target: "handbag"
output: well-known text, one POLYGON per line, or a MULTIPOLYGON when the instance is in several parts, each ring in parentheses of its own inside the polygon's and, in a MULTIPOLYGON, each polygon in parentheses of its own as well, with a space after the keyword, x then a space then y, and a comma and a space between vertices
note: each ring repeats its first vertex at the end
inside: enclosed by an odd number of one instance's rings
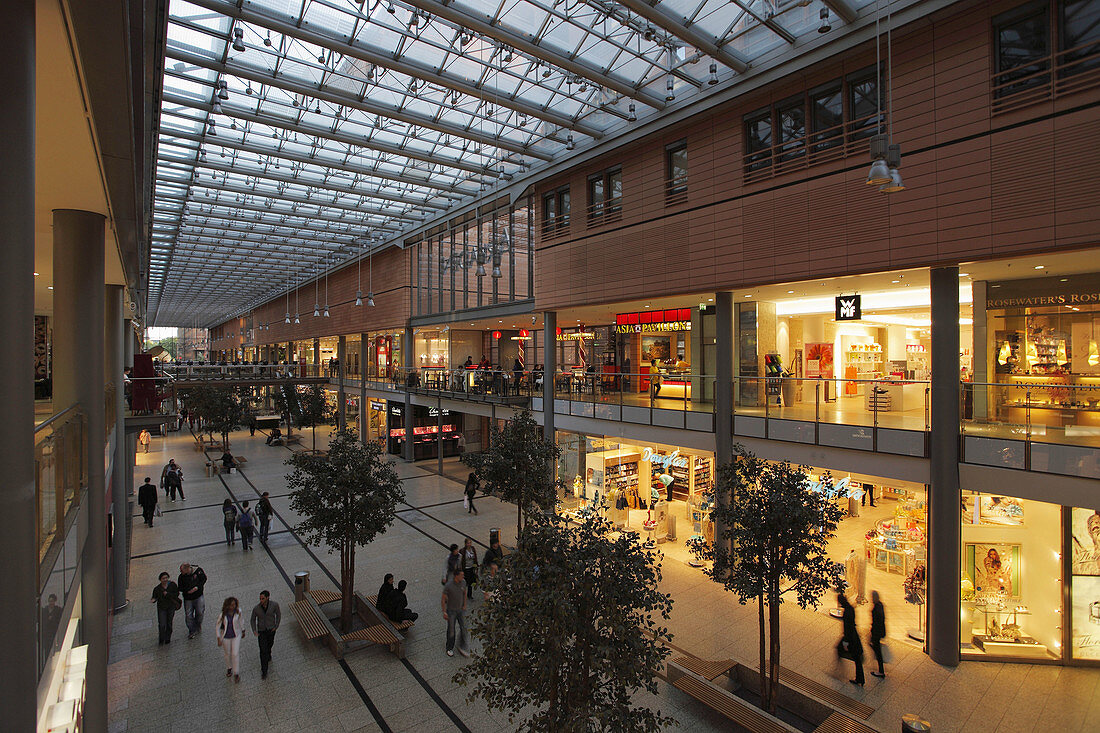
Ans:
POLYGON ((463 501, 463 508, 468 510, 469 508, 469 498, 470 497, 466 496, 463 501))
POLYGON ((845 659, 854 660, 854 656, 850 650, 847 640, 842 638, 837 645, 837 654, 840 659, 845 659))
POLYGON ((892 664, 894 660, 891 646, 885 643, 881 642, 879 644, 880 652, 884 664, 892 664))
POLYGON ((156 517, 162 517, 162 511, 158 502, 155 506, 155 508, 154 513, 156 517))

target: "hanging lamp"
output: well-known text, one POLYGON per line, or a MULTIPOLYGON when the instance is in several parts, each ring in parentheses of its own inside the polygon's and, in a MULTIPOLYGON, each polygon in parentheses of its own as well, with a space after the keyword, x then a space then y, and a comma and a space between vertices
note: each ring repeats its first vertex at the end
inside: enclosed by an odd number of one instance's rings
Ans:
POLYGON ((362 306, 363 302, 361 287, 361 239, 357 239, 357 245, 359 250, 357 260, 357 290, 355 304, 357 307, 362 306))
POLYGON ((372 263, 373 245, 368 251, 368 275, 369 279, 368 284, 367 307, 375 307, 373 295, 372 280, 372 274, 373 272, 372 263))

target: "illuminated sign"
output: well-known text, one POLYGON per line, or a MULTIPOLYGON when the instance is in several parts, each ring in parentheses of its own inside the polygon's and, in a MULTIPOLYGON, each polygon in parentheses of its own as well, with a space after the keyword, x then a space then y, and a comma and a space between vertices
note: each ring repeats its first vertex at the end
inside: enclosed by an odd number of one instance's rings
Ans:
POLYGON ((838 296, 835 300, 835 321, 848 321, 861 320, 861 296, 857 294, 849 296, 838 296))
POLYGON ((622 334, 641 333, 691 331, 691 326, 690 321, 669 321, 665 322, 645 324, 616 324, 615 329, 616 333, 622 334))
POLYGON ((647 447, 643 449, 641 457, 642 461, 647 461, 653 464, 661 466, 666 469, 673 467, 687 469, 689 466, 688 458, 680 456, 680 452, 677 448, 672 454, 658 454, 651 448, 647 447))
POLYGON ((502 337, 502 333, 499 331, 493 331, 492 333, 492 337, 497 340, 498 340, 502 337))
POLYGON ((592 332, 581 332, 561 333, 560 331, 557 335, 557 341, 568 341, 572 340, 577 341, 594 338, 595 334, 592 332))
POLYGON ((620 334, 691 331, 691 308, 678 308, 676 309, 656 310, 622 314, 616 316, 615 332, 620 334))

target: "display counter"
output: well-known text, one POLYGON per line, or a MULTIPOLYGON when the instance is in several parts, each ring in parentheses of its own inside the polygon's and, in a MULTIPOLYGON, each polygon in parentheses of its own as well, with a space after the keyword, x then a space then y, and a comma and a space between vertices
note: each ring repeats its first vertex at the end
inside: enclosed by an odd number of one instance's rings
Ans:
POLYGON ((888 412, 893 411, 912 411, 925 409, 925 392, 928 385, 920 383, 902 383, 886 381, 876 381, 865 390, 865 406, 868 411, 888 412))
POLYGON ((676 377, 663 378, 659 395, 660 398, 681 399, 691 399, 691 383, 687 380, 676 377))

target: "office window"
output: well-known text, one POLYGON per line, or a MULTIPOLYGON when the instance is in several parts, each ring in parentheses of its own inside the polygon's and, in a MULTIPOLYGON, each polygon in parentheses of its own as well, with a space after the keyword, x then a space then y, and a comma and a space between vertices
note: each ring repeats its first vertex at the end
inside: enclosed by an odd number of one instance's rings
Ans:
POLYGON ((787 100, 779 104, 776 109, 777 129, 777 141, 780 150, 779 161, 785 161, 794 159, 805 154, 806 114, 804 96, 800 96, 787 100))
POLYGON ((1059 49, 1063 52, 1059 76, 1064 77, 1083 72, 1100 66, 1100 4, 1093 0, 1065 0, 1061 5, 1059 49))
POLYGON ((602 216, 604 211, 605 193, 605 177, 603 172, 589 177, 588 182, 589 206, 589 214, 590 218, 597 218, 602 216))
POLYGON ((848 113, 850 138, 854 140, 870 137, 878 132, 880 123, 880 112, 882 108, 881 91, 875 69, 871 68, 848 77, 848 113))
POLYGON ((771 164, 772 127, 771 108, 750 115, 745 122, 746 170, 752 171, 767 167, 771 164))
POLYGON ((841 144, 843 140, 843 103, 842 86, 839 82, 812 90, 809 95, 810 117, 810 124, 812 131, 812 151, 817 152, 841 144))
POLYGON ((622 173, 621 168, 616 168, 608 171, 606 184, 607 194, 607 209, 609 213, 616 213, 621 211, 622 207, 622 173))
POLYGON ((666 148, 666 191, 669 196, 681 196, 687 193, 688 183, 688 175, 687 146, 686 142, 680 142, 666 148))
POLYGON ((570 197, 569 188, 566 186, 545 194, 543 198, 543 232, 548 233, 567 228, 569 224, 570 210, 570 197))
POLYGON ((1045 4, 1026 6, 1001 16, 994 23, 995 55, 994 98, 1000 98, 1049 83, 1048 73, 1050 68, 1050 36, 1049 7, 1045 4))

